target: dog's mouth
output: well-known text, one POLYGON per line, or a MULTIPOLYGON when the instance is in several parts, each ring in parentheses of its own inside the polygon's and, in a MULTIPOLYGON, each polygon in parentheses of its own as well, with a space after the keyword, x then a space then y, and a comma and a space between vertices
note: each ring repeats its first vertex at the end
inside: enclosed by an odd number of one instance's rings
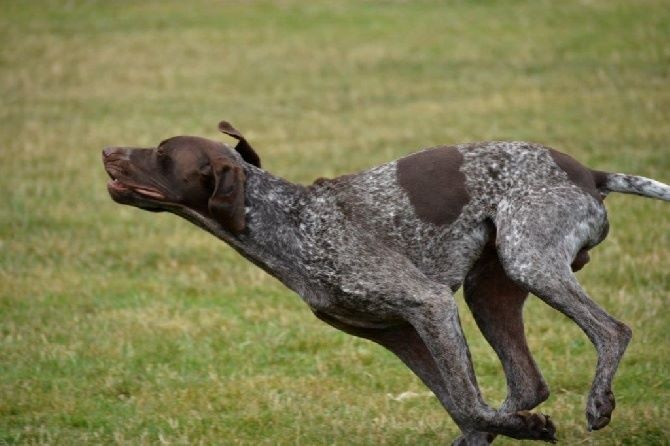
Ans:
POLYGON ((167 197, 160 191, 157 188, 145 185, 141 185, 129 179, 124 175, 120 173, 118 167, 112 162, 105 162, 105 169, 111 180, 107 183, 108 191, 113 200, 119 203, 132 205, 143 209, 155 211, 161 210, 162 205, 167 203, 167 197))
POLYGON ((107 186, 110 191, 114 191, 116 193, 122 193, 133 192, 145 197, 147 197, 156 200, 165 200, 165 196, 159 191, 157 189, 125 183, 121 181, 117 178, 112 177, 112 180, 108 182, 107 186))

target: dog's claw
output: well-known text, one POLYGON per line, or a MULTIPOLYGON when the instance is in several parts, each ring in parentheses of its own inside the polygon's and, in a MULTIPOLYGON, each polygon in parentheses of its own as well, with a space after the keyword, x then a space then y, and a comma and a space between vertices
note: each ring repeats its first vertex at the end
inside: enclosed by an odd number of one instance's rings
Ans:
POLYGON ((586 411, 587 423, 587 428, 589 432, 603 428, 609 424, 611 420, 611 415, 616 405, 614 396, 611 391, 607 391, 599 395, 591 395, 588 402, 586 411))
POLYGON ((603 416, 594 421, 589 420, 587 429, 590 432, 601 429, 608 425, 610 423, 611 419, 610 417, 603 416))
MULTIPOLYGON (((541 436, 544 441, 554 444, 558 442, 555 436, 555 428, 552 430, 545 428, 542 431, 541 436)), ((548 416, 547 419, 548 421, 548 416)))
POLYGON ((516 413, 517 416, 521 418, 529 431, 532 432, 531 435, 524 438, 531 438, 546 441, 544 442, 555 443, 557 440, 555 436, 556 430, 555 426, 548 415, 540 413, 534 413, 524 410, 516 413))

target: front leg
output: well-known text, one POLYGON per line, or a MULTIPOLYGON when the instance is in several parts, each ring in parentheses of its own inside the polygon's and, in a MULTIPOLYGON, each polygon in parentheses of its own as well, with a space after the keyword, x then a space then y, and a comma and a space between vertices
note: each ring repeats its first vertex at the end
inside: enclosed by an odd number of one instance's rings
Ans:
POLYGON ((555 426, 546 416, 525 411, 515 412, 496 411, 486 405, 482 399, 474 377, 469 351, 461 327, 457 307, 452 294, 448 291, 443 289, 438 292, 426 293, 420 304, 410 310, 407 315, 408 320, 412 325, 430 353, 440 373, 447 401, 453 403, 446 407, 453 419, 464 432, 479 431, 497 433, 520 439, 532 439, 554 441, 555 426))
MULTIPOLYGON (((319 319, 348 334, 370 340, 384 347, 396 355, 436 396, 444 408, 448 411, 455 405, 449 398, 437 365, 424 343, 412 325, 406 323, 401 325, 387 328, 366 328, 353 326, 342 322, 324 313, 318 311, 314 313, 319 319)), ((460 437, 455 444, 473 446, 486 446, 492 441, 494 434, 474 433, 467 437, 460 437), (458 441, 467 438, 465 443, 458 441), (480 436, 474 434, 484 434, 480 436)))
POLYGON ((384 347, 393 353, 420 378, 423 383, 435 394, 440 402, 447 410, 454 405, 449 399, 438 368, 432 356, 412 325, 406 323, 396 326, 385 328, 371 328, 359 327, 347 324, 322 312, 315 311, 316 317, 341 331, 351 335, 372 341, 384 347))

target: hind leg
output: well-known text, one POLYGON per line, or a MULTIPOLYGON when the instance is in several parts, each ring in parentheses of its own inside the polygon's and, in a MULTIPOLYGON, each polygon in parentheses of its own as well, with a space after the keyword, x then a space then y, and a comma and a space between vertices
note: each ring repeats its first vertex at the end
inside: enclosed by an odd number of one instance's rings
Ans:
POLYGON ((597 350, 598 358, 595 375, 587 404, 586 413, 589 430, 600 429, 609 423, 616 403, 611 389, 614 376, 631 336, 631 329, 611 316, 591 300, 579 284, 571 269, 571 265, 580 249, 598 244, 604 236, 607 226, 604 210, 595 200, 572 191, 561 191, 562 196, 546 194, 540 200, 511 203, 502 206, 497 219, 497 248, 504 270, 510 278, 574 321, 586 334, 597 350))
MULTIPOLYGON (((495 249, 491 246, 486 248, 467 276, 464 285, 465 299, 482 333, 497 354, 503 366, 507 382, 508 394, 500 411, 512 412, 532 409, 547 399, 549 395, 549 390, 531 354, 526 341, 522 316, 523 306, 528 292, 511 281, 506 275, 500 263, 495 249)), ((476 432, 462 438, 463 444, 476 444, 484 439, 493 440, 494 434, 476 432)))

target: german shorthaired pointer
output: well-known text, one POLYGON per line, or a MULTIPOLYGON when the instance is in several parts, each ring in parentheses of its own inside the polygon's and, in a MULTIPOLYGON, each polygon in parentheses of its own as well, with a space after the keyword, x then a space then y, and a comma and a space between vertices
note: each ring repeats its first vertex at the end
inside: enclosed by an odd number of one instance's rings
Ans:
POLYGON ((290 183, 261 169, 259 157, 240 132, 224 121, 218 128, 239 141, 234 150, 221 143, 193 136, 175 136, 150 149, 106 148, 103 152, 104 166, 112 179, 107 186, 114 201, 152 211, 171 211, 213 234, 300 295, 318 318, 347 333, 372 340, 393 352, 432 390, 464 434, 455 443, 471 445, 489 444, 498 433, 515 438, 555 441, 555 428, 548 416, 528 411, 547 399, 549 390, 528 348, 524 334, 522 308, 529 291, 573 320, 588 335, 599 355, 586 410, 589 431, 607 426, 616 403, 611 388, 617 366, 631 337, 631 330, 592 301, 572 273, 589 262, 588 251, 606 238, 608 223, 603 200, 609 192, 630 193, 670 201, 670 186, 643 177, 589 170, 567 155, 537 144, 521 142, 487 142, 431 148, 362 172, 333 179, 320 179, 308 187, 290 183), (452 294, 461 286, 477 324, 503 363, 509 393, 500 410, 493 409, 482 400, 452 294))

